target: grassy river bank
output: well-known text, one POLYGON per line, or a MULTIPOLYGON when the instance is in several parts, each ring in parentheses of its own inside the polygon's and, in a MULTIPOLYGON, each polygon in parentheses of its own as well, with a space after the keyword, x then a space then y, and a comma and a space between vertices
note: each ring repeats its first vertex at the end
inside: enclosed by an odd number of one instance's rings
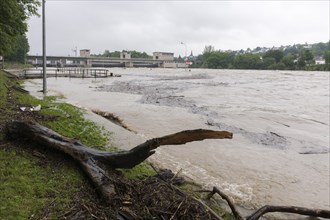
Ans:
MULTIPOLYGON (((58 97, 45 97, 41 101, 19 90, 19 81, 4 72, 0 71, 0 173, 0 219, 70 219, 74 218, 85 219, 112 219, 116 214, 114 203, 110 205, 97 196, 96 191, 76 164, 69 158, 57 152, 51 151, 23 140, 7 141, 5 133, 5 123, 10 120, 33 120, 67 137, 78 139, 87 146, 98 149, 111 151, 116 150, 111 147, 111 133, 103 128, 84 118, 83 110, 66 103, 60 103, 56 101, 58 97), (30 108, 41 105, 41 111, 22 111, 21 107, 30 108)), ((129 170, 120 170, 121 181, 129 185, 136 184, 135 186, 144 185, 147 178, 156 174, 146 162, 129 170)), ((147 205, 144 201, 130 201, 136 203, 148 210, 147 205)), ((216 208, 218 214, 229 217, 222 209, 216 208)), ((191 186, 183 185, 182 189, 191 190, 191 186)), ((149 196, 159 199, 156 194, 149 196)), ((191 213, 196 217, 198 213, 191 213)), ((144 214, 140 218, 146 219, 144 214)))

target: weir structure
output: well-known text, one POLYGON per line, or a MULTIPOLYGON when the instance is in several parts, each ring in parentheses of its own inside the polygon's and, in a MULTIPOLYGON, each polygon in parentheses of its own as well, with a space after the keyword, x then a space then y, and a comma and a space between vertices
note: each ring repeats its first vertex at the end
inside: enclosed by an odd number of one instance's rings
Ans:
MULTIPOLYGON (((154 52, 154 57, 149 59, 143 58, 131 58, 130 54, 122 52, 120 58, 114 57, 106 57, 90 56, 88 55, 76 57, 66 56, 48 56, 46 61, 47 67, 58 67, 56 68, 65 67, 82 67, 86 68, 95 67, 101 67, 105 68, 112 67, 150 67, 157 68, 155 67, 172 68, 185 68, 186 66, 185 62, 180 62, 174 61, 174 58, 170 59, 168 55, 172 53, 154 52)), ((41 67, 43 65, 43 61, 42 56, 36 55, 27 55, 27 62, 37 67, 41 67)))

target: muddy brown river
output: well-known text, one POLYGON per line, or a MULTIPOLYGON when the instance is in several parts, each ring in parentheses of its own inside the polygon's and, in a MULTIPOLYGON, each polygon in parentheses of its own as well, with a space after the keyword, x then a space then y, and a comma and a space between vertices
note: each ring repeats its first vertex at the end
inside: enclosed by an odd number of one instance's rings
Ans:
MULTIPOLYGON (((288 205, 330 209, 329 171, 329 72, 282 71, 228 70, 216 70, 194 69, 187 71, 182 69, 112 68, 111 72, 123 76, 102 79, 48 78, 49 94, 65 95, 66 101, 91 110, 100 110, 115 114, 131 129, 136 132, 137 139, 122 144, 124 149, 133 147, 137 141, 189 129, 204 128, 218 130, 227 130, 235 133, 232 140, 209 140, 178 146, 165 146, 157 150, 157 153, 149 159, 176 172, 181 169, 183 174, 208 188, 216 185, 233 198, 237 204, 247 208, 255 208, 266 204, 279 205, 288 205)), ((41 96, 36 91, 42 89, 42 79, 26 81, 25 86, 32 94, 41 96)))

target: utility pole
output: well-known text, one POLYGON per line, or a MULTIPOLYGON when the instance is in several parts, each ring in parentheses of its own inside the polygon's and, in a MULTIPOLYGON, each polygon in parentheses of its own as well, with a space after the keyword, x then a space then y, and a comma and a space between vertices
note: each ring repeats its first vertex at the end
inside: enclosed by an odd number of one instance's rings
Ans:
POLYGON ((187 47, 186 43, 182 42, 180 43, 185 46, 185 60, 184 58, 185 66, 185 72, 187 69, 187 63, 186 65, 187 57, 187 47))
POLYGON ((42 0, 42 42, 43 60, 43 93, 46 94, 47 92, 47 84, 46 80, 47 76, 46 71, 46 40, 45 17, 45 0, 42 0))

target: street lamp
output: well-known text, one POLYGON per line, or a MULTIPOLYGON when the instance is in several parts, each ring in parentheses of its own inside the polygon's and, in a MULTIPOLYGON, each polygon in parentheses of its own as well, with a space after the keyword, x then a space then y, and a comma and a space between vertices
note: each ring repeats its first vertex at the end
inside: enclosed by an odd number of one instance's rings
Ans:
POLYGON ((42 0, 42 42, 43 60, 43 92, 45 95, 47 91, 46 78, 46 37, 45 20, 45 0, 42 0))
POLYGON ((185 66, 185 72, 187 68, 186 60, 187 62, 187 45, 183 42, 180 43, 183 44, 185 47, 185 60, 184 58, 185 66))
POLYGON ((180 43, 183 44, 185 47, 185 58, 187 58, 187 45, 183 42, 180 43))

